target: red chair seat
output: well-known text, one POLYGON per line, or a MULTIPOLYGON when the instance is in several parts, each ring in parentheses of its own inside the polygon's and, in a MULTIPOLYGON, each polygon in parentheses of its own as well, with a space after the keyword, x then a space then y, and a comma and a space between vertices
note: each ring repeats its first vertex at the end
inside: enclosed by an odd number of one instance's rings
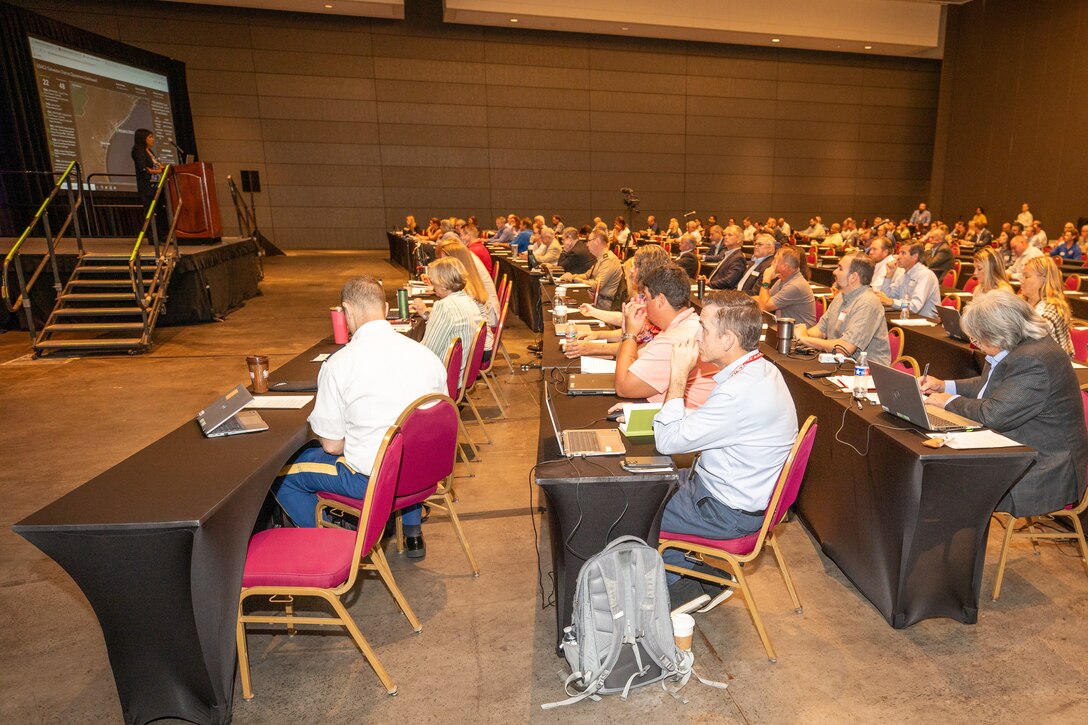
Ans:
POLYGON ((363 499, 358 499, 343 495, 325 491, 321 491, 317 494, 319 498, 337 502, 345 505, 357 510, 362 510, 364 503, 363 499))
POLYGON ((253 536, 248 548, 243 577, 243 587, 267 586, 332 588, 346 581, 355 563, 354 552, 357 532, 336 528, 280 528, 262 531, 253 536))
POLYGON ((734 539, 719 540, 700 537, 696 535, 661 531, 659 539, 680 541, 719 549, 732 554, 741 556, 751 553, 754 549, 759 537, 758 532, 734 539))

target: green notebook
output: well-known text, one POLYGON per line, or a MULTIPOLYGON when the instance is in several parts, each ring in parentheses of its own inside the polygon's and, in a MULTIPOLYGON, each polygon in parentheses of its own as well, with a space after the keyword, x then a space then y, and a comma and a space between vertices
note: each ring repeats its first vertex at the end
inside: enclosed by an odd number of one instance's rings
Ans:
POLYGON ((624 422, 619 424, 619 430, 628 437, 653 436, 652 422, 656 414, 662 407, 660 403, 632 403, 623 405, 623 412, 624 422))

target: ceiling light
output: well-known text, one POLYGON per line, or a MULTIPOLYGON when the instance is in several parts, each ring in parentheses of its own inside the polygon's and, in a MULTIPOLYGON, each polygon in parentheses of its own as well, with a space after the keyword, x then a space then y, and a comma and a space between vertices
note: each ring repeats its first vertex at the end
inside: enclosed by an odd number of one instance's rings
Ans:
POLYGON ((515 18, 510 18, 510 22, 513 23, 517 23, 519 19, 515 18))
POLYGON ((620 28, 622 29, 620 30, 625 31, 629 30, 629 28, 625 26, 624 26, 620 28))
POLYGON ((330 4, 324 4, 324 8, 328 9, 332 9, 334 5, 330 4))
POLYGON ((867 45, 863 47, 865 48, 863 49, 867 50, 871 50, 873 46, 869 45, 867 45))
POLYGON ((781 42, 780 39, 781 38, 772 38, 771 41, 773 43, 777 43, 781 42))

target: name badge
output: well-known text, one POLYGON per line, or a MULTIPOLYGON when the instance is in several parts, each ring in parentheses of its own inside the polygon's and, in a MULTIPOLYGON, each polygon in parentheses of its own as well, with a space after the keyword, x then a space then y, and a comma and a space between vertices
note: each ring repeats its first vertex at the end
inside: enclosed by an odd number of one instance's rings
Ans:
POLYGON ((838 320, 840 323, 845 321, 846 317, 846 313, 847 312, 843 311, 838 314, 838 320))

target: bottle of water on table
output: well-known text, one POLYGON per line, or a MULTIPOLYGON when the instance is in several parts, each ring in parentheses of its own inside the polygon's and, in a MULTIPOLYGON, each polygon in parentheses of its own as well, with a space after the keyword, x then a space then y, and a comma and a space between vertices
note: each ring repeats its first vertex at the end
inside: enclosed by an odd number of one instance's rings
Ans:
POLYGON ((866 398, 868 390, 867 380, 870 373, 867 358, 867 352, 861 351, 858 356, 855 362, 853 384, 853 397, 860 400, 866 398))

